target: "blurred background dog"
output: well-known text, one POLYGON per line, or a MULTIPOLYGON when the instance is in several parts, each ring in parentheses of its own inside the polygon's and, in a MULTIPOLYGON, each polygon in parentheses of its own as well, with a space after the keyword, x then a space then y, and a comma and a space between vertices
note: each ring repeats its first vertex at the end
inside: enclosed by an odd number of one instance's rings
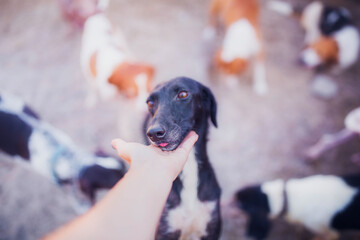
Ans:
POLYGON ((270 8, 280 13, 297 18, 305 31, 304 48, 300 54, 300 63, 309 68, 315 68, 321 66, 336 66, 341 69, 345 69, 351 66, 357 62, 359 54, 360 42, 359 30, 354 26, 350 12, 345 7, 335 7, 329 6, 319 1, 313 1, 307 5, 301 10, 297 7, 292 7, 289 3, 278 1, 270 1, 269 4, 270 8))
POLYGON ((231 77, 235 77, 244 72, 253 61, 253 88, 256 93, 261 95, 267 92, 267 88, 266 76, 264 47, 259 22, 259 4, 257 0, 241 1, 243 0, 212 0, 210 7, 210 25, 205 29, 204 36, 210 39, 215 33, 217 27, 220 23, 225 26, 225 34, 223 42, 221 46, 214 57, 215 65, 220 71, 231 77))
POLYGON ((152 85, 154 70, 153 66, 136 61, 133 57, 128 48, 123 35, 119 30, 114 28, 106 16, 101 12, 90 17, 86 20, 82 39, 81 62, 83 72, 88 81, 90 88, 89 95, 86 101, 86 105, 90 107, 95 105, 98 97, 102 100, 108 100, 113 98, 119 93, 129 98, 138 98, 136 107, 146 106, 144 103, 152 85))
POLYGON ((1 94, 0 99, 0 150, 31 165, 34 170, 56 183, 60 185, 70 184, 82 191, 89 199, 91 203, 95 203, 96 197, 96 191, 99 189, 110 189, 125 173, 127 169, 125 162, 105 154, 92 154, 82 150, 65 134, 39 118, 37 114, 20 99, 8 94, 1 94))
POLYGON ((330 175, 316 175, 300 179, 278 180, 263 183, 259 185, 247 187, 238 191, 235 195, 235 205, 239 208, 246 212, 249 218, 247 234, 256 239, 265 239, 270 231, 272 219, 279 217, 285 217, 287 221, 303 225, 316 234, 326 239, 338 239, 340 231, 360 231, 360 175, 354 175, 341 177, 330 175))

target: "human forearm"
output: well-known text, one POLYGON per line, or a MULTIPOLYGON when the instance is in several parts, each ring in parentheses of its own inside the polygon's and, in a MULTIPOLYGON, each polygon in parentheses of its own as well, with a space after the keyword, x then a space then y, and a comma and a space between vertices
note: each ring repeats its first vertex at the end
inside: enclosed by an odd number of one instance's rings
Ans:
POLYGON ((120 180, 99 203, 85 215, 80 217, 59 230, 48 237, 50 239, 137 239, 141 240, 154 238, 156 228, 163 208, 172 185, 172 180, 166 174, 162 174, 149 168, 144 167, 133 170, 131 168, 121 181, 120 180))
POLYGON ((154 239, 156 229, 164 206, 172 185, 172 179, 165 175, 148 168, 141 168, 143 169, 130 170, 123 180, 118 183, 113 189, 115 197, 108 196, 103 200, 107 202, 99 207, 103 207, 100 212, 107 218, 113 217, 116 222, 114 228, 118 229, 121 239, 137 239, 141 240, 146 239, 154 239), (117 205, 115 217, 114 216, 114 209, 105 208, 105 207, 117 205), (120 215, 119 219, 115 218, 120 215), (108 214, 105 212, 109 210, 108 214))
POLYGON ((173 180, 178 176, 184 165, 192 148, 198 137, 195 132, 190 132, 177 149, 173 151, 165 152, 154 146, 147 146, 136 143, 129 143, 121 139, 112 140, 113 147, 117 149, 118 153, 122 158, 130 163, 130 170, 113 188, 108 194, 87 213, 83 215, 46 237, 46 239, 74 239, 78 240, 87 239, 123 239, 140 240, 153 239, 155 234, 160 217, 171 188, 173 180))

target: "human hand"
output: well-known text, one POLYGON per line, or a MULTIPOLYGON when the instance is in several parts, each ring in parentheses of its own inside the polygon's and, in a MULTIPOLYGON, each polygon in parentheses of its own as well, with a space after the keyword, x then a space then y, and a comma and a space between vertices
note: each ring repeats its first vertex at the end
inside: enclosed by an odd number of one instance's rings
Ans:
POLYGON ((160 175, 165 175, 165 177, 170 178, 173 182, 176 178, 183 168, 190 152, 191 152, 193 146, 198 139, 198 135, 192 130, 185 138, 175 151, 163 151, 159 148, 152 145, 148 146, 137 143, 127 142, 121 139, 115 139, 112 141, 112 145, 117 151, 120 157, 122 158, 130 164, 130 170, 135 169, 144 169, 148 171, 154 171, 160 175))

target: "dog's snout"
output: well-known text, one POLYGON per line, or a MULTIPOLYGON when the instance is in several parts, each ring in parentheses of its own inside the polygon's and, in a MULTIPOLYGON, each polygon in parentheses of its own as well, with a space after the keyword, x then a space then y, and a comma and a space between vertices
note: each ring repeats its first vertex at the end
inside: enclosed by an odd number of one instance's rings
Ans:
POLYGON ((150 127, 147 132, 147 136, 153 141, 155 141, 160 140, 164 138, 166 134, 166 131, 163 127, 159 125, 155 125, 155 126, 150 127))

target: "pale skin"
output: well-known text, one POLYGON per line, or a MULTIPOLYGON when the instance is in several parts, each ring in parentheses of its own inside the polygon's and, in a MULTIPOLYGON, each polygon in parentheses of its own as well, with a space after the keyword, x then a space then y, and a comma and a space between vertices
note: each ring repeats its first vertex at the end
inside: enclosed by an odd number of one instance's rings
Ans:
POLYGON ((184 166, 193 146, 198 139, 198 135, 192 130, 175 151, 167 152, 163 151, 157 147, 151 145, 147 146, 140 144, 127 142, 121 139, 116 139, 112 141, 113 147, 117 150, 118 154, 130 164, 130 169, 122 179, 111 189, 107 195, 94 206, 91 210, 43 238, 47 240, 68 239, 80 240, 101 239, 127 239, 137 240, 154 239, 158 223, 164 206, 171 189, 172 183, 180 173, 184 166))

